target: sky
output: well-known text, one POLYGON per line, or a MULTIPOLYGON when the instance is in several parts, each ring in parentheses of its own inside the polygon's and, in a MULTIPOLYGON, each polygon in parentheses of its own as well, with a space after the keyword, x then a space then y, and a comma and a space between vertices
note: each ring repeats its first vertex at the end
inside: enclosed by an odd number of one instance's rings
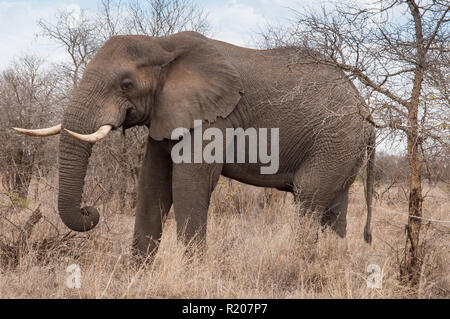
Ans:
MULTIPOLYGON (((64 51, 50 40, 36 34, 40 32, 37 22, 41 17, 51 22, 57 11, 66 9, 73 10, 85 10, 94 13, 97 9, 97 0, 0 0, 0 70, 5 68, 15 57, 27 54, 36 54, 48 61, 57 62, 65 58, 64 51)), ((303 6, 317 5, 318 0, 259 0, 193 0, 196 4, 209 12, 209 20, 212 27, 210 37, 242 46, 251 47, 254 42, 254 35, 269 23, 285 24, 291 15, 290 8, 298 9, 303 6)))

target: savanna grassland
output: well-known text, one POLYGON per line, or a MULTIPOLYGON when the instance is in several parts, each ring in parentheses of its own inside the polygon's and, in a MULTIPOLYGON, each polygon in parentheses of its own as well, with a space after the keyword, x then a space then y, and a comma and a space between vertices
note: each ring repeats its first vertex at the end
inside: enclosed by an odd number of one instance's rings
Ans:
MULTIPOLYGON (((315 219, 307 216, 299 217, 291 195, 249 186, 222 179, 215 191, 209 212, 207 246, 202 256, 195 247, 191 247, 196 253, 188 256, 184 254, 184 246, 176 241, 175 221, 172 210, 165 223, 163 239, 153 264, 139 267, 132 262, 130 247, 134 222, 133 210, 129 208, 119 211, 113 202, 100 206, 101 220, 96 229, 83 235, 69 232, 58 218, 56 207, 56 191, 51 183, 33 183, 27 201, 1 194, 0 241, 0 298, 450 298, 450 223, 423 222, 421 257, 422 262, 420 285, 414 289, 404 286, 399 280, 399 264, 404 252, 406 215, 408 202, 401 187, 393 187, 386 191, 382 186, 377 188, 372 228, 374 238, 371 246, 365 243, 362 236, 366 213, 362 183, 352 185, 349 205, 347 239, 339 239, 332 231, 317 232, 318 224, 315 219), (70 274, 66 270, 70 264, 79 264, 81 271, 81 289, 68 289, 65 282, 70 274), (370 275, 366 269, 372 264, 380 270, 382 288, 368 288, 366 279, 370 275)), ((425 188, 424 216, 429 219, 449 220, 450 202, 448 188, 435 186, 425 188)))

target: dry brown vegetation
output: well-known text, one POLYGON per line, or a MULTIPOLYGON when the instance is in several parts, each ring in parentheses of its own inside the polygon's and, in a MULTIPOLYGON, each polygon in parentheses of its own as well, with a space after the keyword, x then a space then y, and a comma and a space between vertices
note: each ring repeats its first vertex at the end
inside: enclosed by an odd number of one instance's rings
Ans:
MULTIPOLYGON (((449 248, 450 240, 449 224, 425 222, 421 240, 425 247, 421 256, 423 260, 419 287, 407 289, 399 280, 399 263, 404 252, 406 215, 396 214, 407 211, 407 200, 400 188, 392 187, 375 203, 372 246, 367 245, 362 238, 366 211, 361 183, 352 186, 349 207, 347 239, 339 239, 332 231, 318 232, 316 220, 306 217, 299 218, 291 196, 224 180, 215 189, 209 213, 207 243, 203 258, 197 253, 188 258, 184 253, 184 248, 176 239, 175 222, 172 211, 166 222, 160 249, 153 264, 139 268, 132 262, 130 248, 134 221, 133 210, 119 211, 119 203, 101 207, 102 219, 96 230, 86 234, 69 233, 60 221, 56 209, 56 192, 51 183, 33 182, 27 202, 1 195, 0 237, 1 247, 0 297, 7 298, 288 298, 450 298, 449 248), (66 287, 67 267, 72 264, 80 265, 82 273, 82 289, 70 289, 66 287), (367 267, 372 263, 380 266, 382 273, 382 289, 369 289, 366 283, 367 267), (38 207, 43 216, 35 226, 30 237, 26 237, 13 225, 25 225, 38 207), (19 243, 21 247, 11 254, 10 248, 19 243)), ((448 189, 436 187, 429 190, 424 205, 425 218, 448 220, 450 207, 448 189)))

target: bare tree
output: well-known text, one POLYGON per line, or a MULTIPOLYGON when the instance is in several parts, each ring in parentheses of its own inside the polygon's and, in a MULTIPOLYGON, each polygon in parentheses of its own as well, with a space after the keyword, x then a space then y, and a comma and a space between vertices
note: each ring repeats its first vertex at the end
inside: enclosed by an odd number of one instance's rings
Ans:
POLYGON ((128 8, 130 16, 129 21, 131 27, 130 32, 155 36, 163 36, 186 30, 197 31, 201 33, 205 33, 209 31, 209 25, 206 12, 198 7, 191 0, 145 0, 147 1, 132 0, 129 4, 128 8))
POLYGON ((102 0, 98 2, 98 11, 97 15, 95 19, 99 27, 99 35, 104 42, 111 37, 122 34, 126 34, 130 32, 128 32, 129 26, 127 26, 127 22, 129 14, 126 12, 127 8, 124 1, 118 0, 102 0))
POLYGON ((147 0, 143 1, 133 0, 126 1, 114 0, 98 0, 99 13, 90 15, 85 11, 66 10, 57 12, 54 23, 40 18, 38 24, 41 29, 40 35, 52 39, 67 52, 70 62, 61 64, 61 68, 73 88, 77 87, 80 78, 87 64, 104 42, 113 36, 124 34, 141 34, 153 36, 162 36, 188 30, 206 33, 209 29, 209 23, 207 19, 207 13, 202 9, 198 7, 190 0, 147 0))
POLYGON ((98 22, 100 37, 105 41, 114 35, 127 34, 142 34, 152 36, 164 36, 183 31, 196 31, 207 35, 210 28, 207 12, 194 4, 191 0, 100 0, 98 3, 98 13, 95 20, 98 22))
POLYGON ((39 20, 38 24, 42 30, 40 34, 53 40, 60 46, 64 48, 70 58, 70 62, 61 64, 60 67, 62 71, 70 81, 72 88, 76 88, 80 79, 84 69, 89 61, 94 55, 102 43, 97 37, 98 25, 87 15, 85 11, 78 13, 72 10, 60 11, 56 14, 56 22, 52 23, 43 19, 39 20))
POLYGON ((57 78, 54 72, 44 69, 42 60, 33 56, 25 56, 14 62, 0 74, 0 107, 2 111, 0 115, 1 128, 5 128, 0 131, 0 138, 2 142, 1 160, 2 164, 1 170, 3 187, 23 199, 27 199, 28 189, 33 173, 38 167, 42 168, 55 162, 54 153, 48 151, 52 144, 52 140, 33 139, 25 138, 12 132, 10 127, 46 127, 56 117, 60 114, 60 95, 57 78))
POLYGON ((419 240, 422 212, 422 174, 424 170, 425 156, 432 149, 444 150, 448 148, 449 82, 449 7, 447 1, 407 0, 381 0, 365 6, 353 3, 337 4, 330 8, 322 8, 320 12, 309 11, 301 12, 295 11, 295 23, 289 28, 279 29, 271 27, 262 39, 262 44, 306 47, 314 50, 299 50, 304 55, 309 53, 315 63, 321 63, 334 66, 344 71, 361 89, 372 111, 368 116, 360 114, 376 127, 394 133, 400 133, 406 138, 409 188, 409 216, 404 259, 401 268, 401 278, 416 285, 420 276, 419 240))

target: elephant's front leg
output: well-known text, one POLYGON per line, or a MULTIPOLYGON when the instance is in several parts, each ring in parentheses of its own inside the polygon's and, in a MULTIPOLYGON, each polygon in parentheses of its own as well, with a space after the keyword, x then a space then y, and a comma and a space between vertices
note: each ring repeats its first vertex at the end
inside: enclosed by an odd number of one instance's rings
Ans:
POLYGON ((180 164, 173 164, 173 176, 172 183, 174 210, 177 226, 177 230, 178 238, 184 240, 185 244, 192 244, 190 243, 203 244, 206 236, 207 216, 211 195, 219 179, 222 167, 222 164, 190 164, 182 163, 180 164))
POLYGON ((162 228, 164 220, 172 204, 172 162, 169 154, 163 149, 159 143, 149 138, 140 173, 138 191, 138 198, 133 243, 133 253, 144 257, 152 253, 156 253, 157 248, 162 234, 162 228))

